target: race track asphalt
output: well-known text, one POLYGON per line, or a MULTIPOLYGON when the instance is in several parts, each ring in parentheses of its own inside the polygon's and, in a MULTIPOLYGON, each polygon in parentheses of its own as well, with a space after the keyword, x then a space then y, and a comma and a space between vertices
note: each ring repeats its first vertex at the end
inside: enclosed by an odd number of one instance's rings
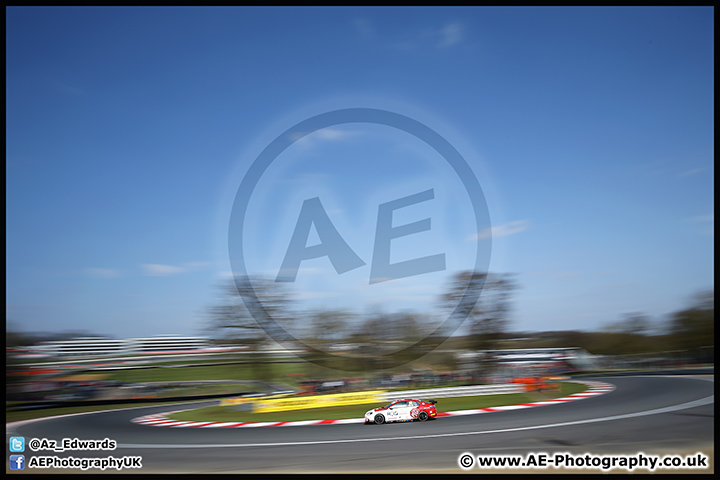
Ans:
MULTIPOLYGON (((451 473, 466 473, 457 463, 461 455, 514 455, 568 453, 576 455, 690 454, 700 452, 711 454, 714 448, 714 381, 712 376, 639 375, 591 379, 613 385, 614 389, 605 394, 576 401, 540 407, 470 415, 444 417, 423 423, 407 423, 380 425, 346 424, 245 428, 178 428, 143 425, 131 422, 139 416, 173 410, 181 407, 147 407, 68 416, 6 426, 6 437, 44 438, 113 439, 119 444, 115 451, 73 452, 25 452, 28 461, 34 455, 72 456, 77 457, 142 456, 142 468, 126 470, 122 473, 451 473)), ((702 470, 675 470, 675 473, 710 473, 714 468, 711 457, 711 468, 702 470)), ((78 473, 72 470, 51 469, 47 472, 78 473)), ((553 468, 532 470, 537 473, 553 473, 553 468)), ((216 402, 194 403, 198 407, 216 402)), ((42 469, 24 471, 42 474, 42 469)))

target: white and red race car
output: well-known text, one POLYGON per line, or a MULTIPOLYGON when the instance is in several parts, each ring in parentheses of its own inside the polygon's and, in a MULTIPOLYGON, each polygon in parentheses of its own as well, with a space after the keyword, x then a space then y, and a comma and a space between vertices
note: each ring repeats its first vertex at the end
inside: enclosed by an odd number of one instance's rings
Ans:
POLYGON ((402 399, 400 400, 395 400, 386 406, 376 408, 365 413, 365 424, 375 423, 376 424, 382 424, 388 422, 403 422, 420 421, 422 422, 437 417, 437 411, 435 405, 437 402, 433 400, 402 399))

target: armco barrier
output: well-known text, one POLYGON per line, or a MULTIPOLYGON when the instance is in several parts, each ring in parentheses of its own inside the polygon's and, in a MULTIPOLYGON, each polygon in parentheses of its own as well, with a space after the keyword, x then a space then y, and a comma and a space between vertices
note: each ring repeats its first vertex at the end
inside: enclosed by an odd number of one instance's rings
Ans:
POLYGON ((262 400, 266 400, 282 398, 287 397, 291 395, 290 393, 280 393, 282 394, 268 395, 257 395, 257 394, 240 397, 225 399, 221 400, 219 404, 221 406, 226 406, 249 405, 251 408, 254 403, 262 400))
POLYGON ((501 385, 483 385, 415 390, 389 392, 385 391, 358 392, 299 397, 288 395, 246 397, 227 399, 220 402, 220 406, 228 406, 255 412, 264 412, 316 408, 331 406, 359 404, 388 401, 403 398, 409 398, 430 399, 482 395, 514 393, 520 393, 525 391, 525 384, 503 384, 501 385))
POLYGON ((525 385, 519 384, 503 384, 499 385, 484 385, 430 389, 387 392, 384 394, 386 402, 394 399, 411 398, 427 399, 456 397, 497 394, 516 393, 521 393, 525 391, 525 385))
MULTIPOLYGON (((243 428, 291 426, 326 425, 340 425, 353 423, 364 424, 364 418, 360 417, 343 419, 287 421, 271 422, 230 422, 182 421, 169 418, 175 411, 170 411, 147 415, 133 419, 131 422, 146 425, 180 428, 243 428)), ((572 382, 584 384, 591 388, 586 391, 551 400, 515 405, 481 408, 452 412, 439 412, 438 417, 487 413, 559 404, 593 397, 607 393, 614 390, 615 386, 601 382, 579 380, 572 382)), ((503 385, 467 387, 408 391, 388 393, 389 396, 395 398, 420 393, 420 398, 425 397, 424 393, 431 393, 425 398, 442 398, 442 396, 453 396, 466 391, 468 395, 492 393, 513 393, 513 388, 519 385, 503 385)))

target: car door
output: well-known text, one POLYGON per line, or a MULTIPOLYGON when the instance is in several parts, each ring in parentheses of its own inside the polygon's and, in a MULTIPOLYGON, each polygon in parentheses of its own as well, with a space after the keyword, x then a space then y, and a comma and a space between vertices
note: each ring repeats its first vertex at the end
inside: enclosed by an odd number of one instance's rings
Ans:
POLYGON ((408 401, 401 401, 395 403, 391 408, 393 415, 393 420, 398 421, 402 421, 411 420, 410 413, 411 409, 408 401))
POLYGON ((396 402, 391 404, 385 412, 386 420, 390 422, 395 421, 400 421, 400 408, 399 406, 401 402, 396 402))
POLYGON ((417 401, 409 401, 408 403, 409 411, 409 415, 411 419, 416 419, 420 410, 419 408, 421 404, 417 401))

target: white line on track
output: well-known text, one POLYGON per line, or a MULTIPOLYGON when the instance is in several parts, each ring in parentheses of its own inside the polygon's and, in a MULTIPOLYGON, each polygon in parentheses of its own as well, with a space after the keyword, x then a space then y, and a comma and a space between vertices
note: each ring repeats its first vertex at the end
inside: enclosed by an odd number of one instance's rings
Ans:
POLYGON ((119 444, 118 448, 166 449, 189 448, 230 448, 253 447, 294 446, 340 443, 353 443, 383 441, 439 438, 502 433, 569 426, 626 419, 665 413, 697 407, 714 403, 714 394, 702 399, 671 406, 650 410, 619 415, 551 424, 522 427, 484 431, 410 436, 398 437, 355 439, 322 440, 314 441, 290 442, 260 443, 225 444, 166 444, 162 445, 156 444, 119 444))

